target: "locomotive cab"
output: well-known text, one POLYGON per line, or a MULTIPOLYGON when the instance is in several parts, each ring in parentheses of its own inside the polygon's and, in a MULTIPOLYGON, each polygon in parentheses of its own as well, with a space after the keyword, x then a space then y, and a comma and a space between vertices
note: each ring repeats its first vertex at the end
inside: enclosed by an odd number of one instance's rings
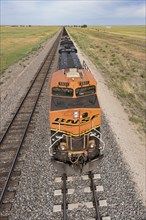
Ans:
POLYGON ((51 96, 50 119, 51 140, 51 144, 49 150, 52 160, 58 164, 60 168, 67 171, 71 168, 80 167, 80 169, 92 170, 95 163, 98 159, 103 154, 104 144, 101 135, 100 131, 101 115, 101 110, 97 96, 97 84, 94 78, 89 70, 85 69, 68 69, 64 70, 59 70, 52 75, 50 89, 51 96))

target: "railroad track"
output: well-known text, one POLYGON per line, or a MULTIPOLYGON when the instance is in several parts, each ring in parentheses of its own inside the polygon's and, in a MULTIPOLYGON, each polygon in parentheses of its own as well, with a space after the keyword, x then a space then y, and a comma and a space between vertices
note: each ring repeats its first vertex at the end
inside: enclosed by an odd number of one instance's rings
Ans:
POLYGON ((82 212, 86 211, 88 209, 90 210, 90 214, 88 217, 88 213, 84 219, 89 220, 111 220, 110 216, 108 215, 107 206, 107 201, 104 199, 100 199, 102 198, 101 193, 103 194, 103 187, 102 185, 98 185, 96 182, 100 180, 101 178, 100 174, 94 174, 91 172, 89 172, 88 175, 84 175, 80 177, 78 177, 72 176, 68 177, 64 174, 60 177, 55 178, 55 184, 56 186, 59 182, 60 189, 55 190, 54 193, 55 200, 56 202, 58 196, 61 196, 62 200, 59 204, 55 204, 53 208, 53 211, 58 220, 59 216, 56 215, 60 212, 60 219, 66 220, 73 219, 79 220, 81 217, 75 217, 70 217, 73 216, 75 212, 82 212), (74 182, 75 180, 76 178, 78 182, 77 188, 78 186, 80 192, 76 192, 76 188, 69 188, 70 182, 74 182), (81 192, 82 194, 82 198, 78 198, 78 197, 81 192), (67 201, 75 201, 76 199, 76 203, 71 203, 67 201), (88 201, 87 200, 88 195, 91 199, 92 200, 88 201), (99 193, 99 197, 97 196, 99 193), (72 200, 71 198, 70 196, 72 196, 72 200), (103 209, 105 209, 104 211, 103 213, 103 209))
MULTIPOLYGON (((0 151, 0 207, 1 219, 4 214, 11 209, 12 201, 14 197, 15 193, 15 188, 14 186, 18 185, 19 177, 21 173, 21 168, 15 171, 16 164, 18 164, 18 159, 20 155, 21 151, 24 146, 24 142, 26 139, 27 133, 38 102, 46 80, 48 74, 50 70, 58 47, 62 32, 61 31, 51 48, 36 74, 36 75, 29 88, 26 94, 20 104, 11 121, 2 136, 0 140, 0 146, 1 144, 0 151), (13 186, 11 190, 10 185, 13 186)), ((3 217, 3 219, 7 219, 7 217, 3 217)))

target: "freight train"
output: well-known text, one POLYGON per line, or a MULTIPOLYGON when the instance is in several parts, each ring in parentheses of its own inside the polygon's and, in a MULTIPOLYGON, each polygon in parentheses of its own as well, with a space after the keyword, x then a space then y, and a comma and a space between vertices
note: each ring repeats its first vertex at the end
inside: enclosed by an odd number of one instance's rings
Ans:
POLYGON ((104 147, 104 143, 102 140, 102 135, 100 131, 101 117, 101 110, 98 99, 97 92, 97 83, 93 76, 91 72, 84 61, 83 65, 82 65, 77 55, 77 50, 73 43, 70 39, 67 32, 64 27, 60 45, 59 52, 60 56, 59 61, 59 67, 57 71, 52 74, 50 84, 50 110, 49 114, 50 118, 51 144, 49 148, 49 152, 52 158, 52 162, 59 171, 65 173, 70 173, 74 170, 85 171, 90 171, 94 169, 97 165, 97 161, 103 154, 104 147))

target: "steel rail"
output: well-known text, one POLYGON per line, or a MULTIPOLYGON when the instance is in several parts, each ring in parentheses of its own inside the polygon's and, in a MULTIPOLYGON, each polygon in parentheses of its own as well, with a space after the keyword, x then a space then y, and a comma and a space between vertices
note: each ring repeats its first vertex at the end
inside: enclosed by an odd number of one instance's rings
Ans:
MULTIPOLYGON (((48 74, 48 70, 47 70, 41 86, 36 98, 35 102, 30 115, 27 122, 22 138, 15 155, 10 169, 8 173, 7 179, 2 190, 0 197, 0 205, 1 205, 6 191, 8 187, 13 171, 16 164, 17 160, 18 157, 24 141, 30 123, 34 112, 38 101, 42 90, 46 80, 48 74)), ((9 125, 0 142, 1 143, 3 142, 4 138, 5 138, 7 133, 16 117, 24 102, 29 93, 37 78, 45 63, 50 55, 51 55, 51 60, 50 60, 49 64, 48 69, 50 69, 52 62, 56 53, 56 49, 57 49, 60 37, 62 32, 61 32, 52 46, 38 71, 31 85, 21 103, 12 120, 9 125), (51 54, 53 52, 52 56, 51 54)))
POLYGON ((93 174, 90 170, 89 175, 89 177, 91 181, 91 188, 93 195, 93 203, 95 208, 96 214, 95 220, 96 219, 97 220, 101 220, 101 217, 99 211, 99 205, 96 192, 95 187, 94 181, 93 178, 93 174))
POLYGON ((62 193, 63 191, 63 208, 62 206, 63 210, 63 220, 67 220, 67 206, 66 197, 67 189, 66 182, 67 178, 66 174, 63 174, 62 178, 63 184, 62 193))

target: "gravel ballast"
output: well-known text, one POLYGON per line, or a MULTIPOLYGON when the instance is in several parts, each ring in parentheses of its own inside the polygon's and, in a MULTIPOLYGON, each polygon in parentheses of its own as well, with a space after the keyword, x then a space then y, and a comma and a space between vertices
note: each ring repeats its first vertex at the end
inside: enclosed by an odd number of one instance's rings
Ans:
MULTIPOLYGON (((61 196, 57 200, 54 196, 54 189, 61 189, 61 184, 55 184, 54 179, 59 176, 54 169, 50 160, 49 151, 49 142, 48 113, 49 104, 47 101, 49 97, 48 89, 46 89, 46 96, 41 104, 40 111, 37 119, 35 131, 30 144, 22 174, 19 186, 12 210, 10 220, 17 219, 23 220, 28 219, 47 220, 45 219, 56 220, 61 220, 62 213, 53 213, 53 205, 61 203, 61 196)), ((124 163, 121 152, 120 152, 112 132, 104 115, 103 114, 102 125, 102 130, 106 146, 104 158, 98 164, 96 173, 101 173, 101 181, 96 183, 100 185, 102 184, 104 188, 104 193, 101 194, 100 199, 106 199, 108 204, 107 209, 100 210, 103 215, 109 215, 112 220, 142 220, 146 215, 145 209, 136 194, 134 183, 132 181, 128 170, 128 166, 124 163)), ((68 196, 68 202, 72 202, 91 201, 92 197, 90 194, 83 195, 82 188, 89 186, 89 180, 81 184, 80 175, 76 180, 68 184, 68 188, 75 188, 76 193, 75 197, 68 196)), ((84 219, 89 219, 86 217, 93 217, 94 211, 93 209, 87 209, 86 207, 82 207, 68 212, 70 219, 75 219, 79 220, 84 219)))
MULTIPOLYGON (((58 177, 59 175, 52 165, 49 153, 50 134, 49 131, 49 114, 48 116, 49 108, 49 76, 43 91, 43 96, 40 100, 37 108, 38 114, 34 116, 33 120, 35 123, 35 128, 34 133, 29 136, 27 141, 28 145, 28 152, 27 150, 20 181, 12 207, 11 214, 9 219, 12 220, 16 219, 19 220, 61 220, 61 213, 53 213, 53 206, 61 201, 61 197, 56 199, 54 196, 55 189, 60 189, 61 185, 54 182, 55 177, 58 177)), ((106 147, 104 157, 98 162, 96 173, 101 174, 101 179, 95 183, 103 186, 104 192, 98 195, 100 199, 106 199, 108 206, 100 210, 103 215, 109 215, 112 220, 144 220, 146 217, 146 211, 137 193, 134 182, 132 181, 130 168, 128 164, 126 163, 111 127, 106 117, 103 112, 102 121, 102 132, 106 147)), ((84 200, 87 201, 91 201, 92 197, 90 193, 85 196, 82 190, 85 187, 89 186, 89 181, 81 181, 80 175, 75 181, 67 183, 69 188, 75 188, 77 195, 74 195, 74 198, 68 196, 68 202, 80 202, 84 200)), ((94 211, 85 207, 81 207, 79 208, 68 212, 69 220, 86 220, 94 216, 94 211)), ((54 64, 54 70, 57 68, 54 64)))

